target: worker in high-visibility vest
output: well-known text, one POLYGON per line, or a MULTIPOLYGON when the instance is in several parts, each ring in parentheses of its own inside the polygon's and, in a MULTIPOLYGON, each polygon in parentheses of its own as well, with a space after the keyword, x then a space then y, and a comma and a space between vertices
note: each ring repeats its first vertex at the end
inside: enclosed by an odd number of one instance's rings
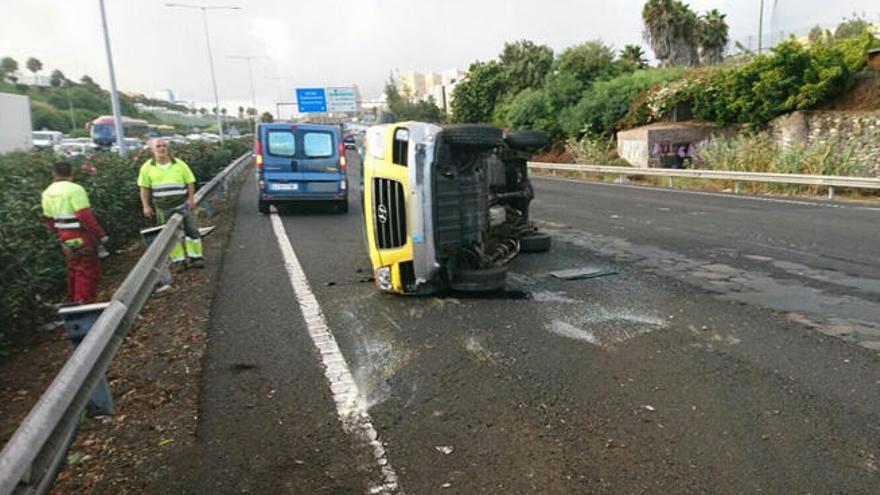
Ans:
POLYGON ((97 221, 92 211, 87 193, 83 187, 73 182, 74 170, 70 163, 61 161, 54 164, 52 170, 54 181, 41 195, 43 222, 60 239, 65 257, 67 268, 68 299, 72 302, 86 304, 95 303, 100 277, 100 264, 99 251, 107 240, 106 234, 97 221))
POLYGON ((144 216, 149 218, 155 216, 158 224, 163 224, 175 213, 182 213, 185 238, 184 246, 178 243, 173 249, 170 255, 172 266, 176 271, 186 268, 187 258, 190 265, 199 268, 204 268, 202 244, 195 216, 195 178, 189 166, 182 160, 171 156, 167 143, 162 138, 154 138, 148 143, 153 156, 141 166, 137 183, 140 189, 140 197, 144 216))

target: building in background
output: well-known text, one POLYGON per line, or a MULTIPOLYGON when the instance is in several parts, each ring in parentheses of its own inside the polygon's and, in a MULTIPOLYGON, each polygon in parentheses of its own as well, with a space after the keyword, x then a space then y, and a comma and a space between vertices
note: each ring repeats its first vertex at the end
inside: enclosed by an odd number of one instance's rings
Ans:
POLYGON ((438 72, 434 71, 421 72, 417 71, 396 71, 393 76, 400 92, 407 96, 420 101, 425 101, 431 98, 438 107, 445 111, 451 106, 454 88, 466 76, 466 71, 458 69, 451 69, 438 72))

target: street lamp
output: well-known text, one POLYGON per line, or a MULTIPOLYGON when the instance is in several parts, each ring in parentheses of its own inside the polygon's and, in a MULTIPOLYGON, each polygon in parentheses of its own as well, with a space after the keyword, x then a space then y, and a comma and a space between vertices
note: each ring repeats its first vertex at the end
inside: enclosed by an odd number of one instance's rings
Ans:
MULTIPOLYGON (((269 59, 265 56, 228 56, 228 58, 233 59, 246 60, 247 62, 249 75, 252 100, 252 108, 258 113, 255 95, 254 82, 253 78, 251 61, 257 59, 269 59)), ((253 132, 256 134, 256 127, 257 115, 254 115, 252 119, 253 132)))
POLYGON ((271 77, 267 76, 263 79, 271 80, 275 80, 278 84, 279 94, 279 98, 277 103, 276 101, 276 119, 281 120, 280 106, 284 104, 284 95, 282 81, 287 80, 292 80, 295 78, 291 76, 286 77, 276 76, 271 77))
POLYGON ((215 107, 217 110, 216 117, 221 143, 224 139, 224 133, 219 109, 220 109, 216 78, 214 69, 212 53, 206 13, 207 10, 238 10, 242 7, 234 6, 211 6, 173 3, 166 3, 166 7, 172 7, 194 9, 201 10, 205 32, 208 55, 215 103, 215 107))
POLYGON ((111 89, 111 103, 114 121, 114 125, 119 156, 124 156, 127 152, 124 140, 122 121, 118 91, 117 91, 113 61, 104 5, 104 0, 99 0, 100 11, 101 15, 104 40, 108 63, 111 89))

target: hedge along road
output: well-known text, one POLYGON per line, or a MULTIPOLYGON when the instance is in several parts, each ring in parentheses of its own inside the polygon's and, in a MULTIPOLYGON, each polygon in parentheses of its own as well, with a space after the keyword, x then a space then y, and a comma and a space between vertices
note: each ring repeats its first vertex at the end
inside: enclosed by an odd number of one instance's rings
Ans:
MULTIPOLYGON (((163 469, 151 492, 364 493, 371 491, 423 493, 675 493, 810 492, 875 493, 880 490, 878 436, 880 370, 876 351, 822 332, 834 317, 830 305, 799 313, 733 295, 743 283, 757 280, 824 297, 839 297, 864 309, 879 304, 868 280, 790 249, 785 227, 774 215, 803 215, 818 223, 837 210, 751 202, 736 205, 715 197, 683 198, 667 193, 537 180, 534 216, 558 237, 552 252, 516 258, 507 294, 482 297, 398 297, 381 294, 371 285, 360 225, 358 197, 351 198, 352 213, 342 216, 315 206, 285 211, 278 218, 328 327, 345 359, 384 454, 385 464, 362 436, 347 428, 324 373, 323 360, 308 330, 315 313, 306 321, 290 282, 271 217, 257 215, 253 179, 243 190, 212 313, 202 390, 197 452, 178 452, 163 469), (691 238, 702 227, 726 233, 727 212, 748 208, 769 247, 757 252, 745 235, 691 238), (617 274, 592 280, 567 282, 549 277, 548 272, 589 264, 617 274), (642 209, 668 213, 681 206, 677 221, 655 222, 637 215, 642 209), (619 210, 636 214, 630 226, 606 213, 619 210), (400 487, 389 488, 386 466, 392 466, 400 487)), ((845 255, 848 266, 873 263, 845 255)))

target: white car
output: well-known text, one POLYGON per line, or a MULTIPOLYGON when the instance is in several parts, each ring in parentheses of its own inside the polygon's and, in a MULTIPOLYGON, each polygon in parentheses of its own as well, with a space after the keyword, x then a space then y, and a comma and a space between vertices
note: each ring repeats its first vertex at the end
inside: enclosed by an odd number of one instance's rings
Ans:
POLYGON ((32 134, 32 140, 34 149, 43 149, 52 148, 56 145, 61 143, 63 139, 63 133, 56 131, 45 131, 34 131, 32 134))
POLYGON ((70 157, 86 154, 94 153, 97 151, 97 147, 93 144, 76 141, 65 140, 53 147, 54 151, 58 154, 63 156, 70 157))

